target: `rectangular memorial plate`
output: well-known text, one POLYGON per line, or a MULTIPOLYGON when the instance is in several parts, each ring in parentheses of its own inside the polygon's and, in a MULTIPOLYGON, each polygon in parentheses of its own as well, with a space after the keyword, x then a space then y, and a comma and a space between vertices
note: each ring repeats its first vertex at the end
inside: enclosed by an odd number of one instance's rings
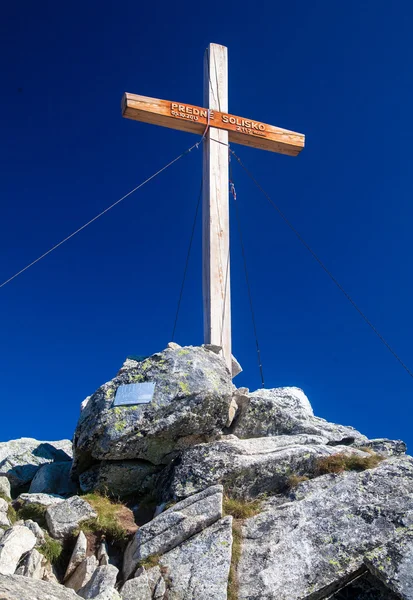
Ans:
POLYGON ((120 385, 116 392, 115 398, 112 406, 131 405, 150 403, 153 397, 155 388, 155 382, 145 382, 143 383, 135 383, 120 385))

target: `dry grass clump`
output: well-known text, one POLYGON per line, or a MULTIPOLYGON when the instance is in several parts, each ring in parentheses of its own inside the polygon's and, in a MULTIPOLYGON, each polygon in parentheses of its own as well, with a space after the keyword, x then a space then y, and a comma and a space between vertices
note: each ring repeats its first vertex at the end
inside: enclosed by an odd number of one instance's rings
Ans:
POLYGON ((301 483, 309 480, 309 476, 299 475, 294 474, 290 476, 289 476, 286 483, 286 487, 290 490, 294 489, 295 488, 301 483))
POLYGON ((81 497, 90 504, 97 514, 97 518, 86 521, 81 523, 80 527, 84 533, 92 533, 98 535, 104 535, 109 541, 118 542, 126 542, 129 534, 128 527, 132 524, 127 522, 128 519, 125 518, 125 512, 129 515, 130 511, 122 504, 115 502, 107 497, 96 493, 90 493, 81 497))
POLYGON ((261 501, 257 499, 253 500, 247 500, 231 498, 227 496, 224 497, 223 505, 224 515, 230 515, 234 517, 234 519, 245 519, 256 515, 261 512, 261 501))
POLYGON ((376 467, 385 458, 373 452, 369 452, 369 456, 363 457, 356 455, 340 453, 317 459, 315 466, 316 475, 321 475, 331 473, 341 473, 345 471, 362 471, 376 467))
POLYGON ((43 528, 47 528, 47 525, 45 515, 47 507, 36 503, 26 504, 22 506, 16 510, 15 515, 16 520, 30 520, 34 521, 39 524, 43 528))
POLYGON ((40 553, 44 555, 54 567, 58 563, 63 551, 63 546, 61 542, 50 537, 49 534, 45 533, 45 542, 38 549, 40 553))

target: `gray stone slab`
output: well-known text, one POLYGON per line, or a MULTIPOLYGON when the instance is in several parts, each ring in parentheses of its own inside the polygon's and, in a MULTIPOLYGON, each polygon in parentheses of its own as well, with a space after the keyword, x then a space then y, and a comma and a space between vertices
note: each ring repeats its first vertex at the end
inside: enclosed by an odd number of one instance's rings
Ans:
POLYGON ((378 548, 367 554, 364 561, 371 573, 381 581, 392 591, 399 595, 404 600, 413 600, 413 528, 407 528, 400 532, 386 544, 378 548))
POLYGON ((77 529, 82 522, 97 517, 97 514, 91 506, 84 500, 76 495, 63 502, 49 506, 46 511, 46 520, 50 535, 59 539, 63 539, 70 535, 73 531, 77 529))
POLYGON ((59 584, 32 579, 18 575, 4 576, 0 575, 0 598, 4 598, 7 600, 80 600, 73 590, 67 589, 59 584))
POLYGON ((117 575, 119 571, 114 565, 106 565, 97 567, 88 583, 77 592, 80 597, 88 600, 96 597, 104 592, 113 591, 116 581, 117 575))
POLYGON ((31 551, 34 547, 36 543, 36 537, 29 529, 24 526, 15 525, 6 532, 0 541, 0 574, 5 575, 10 575, 14 573, 21 558, 24 554, 31 551))
POLYGON ((222 486, 218 485, 209 488, 176 504, 146 524, 140 527, 125 552, 123 578, 127 580, 136 568, 139 562, 150 556, 164 554, 180 544, 190 537, 204 529, 222 517, 223 490, 222 486))
POLYGON ((227 591, 232 549, 232 517, 225 517, 161 557, 159 563, 164 579, 167 580, 168 600, 227 600, 227 591))
POLYGON ((242 552, 238 570, 239 586, 238 600, 249 600, 257 598, 261 600, 294 600, 308 598, 327 598, 338 589, 346 584, 364 565, 364 558, 368 552, 389 542, 401 527, 413 527, 413 459, 409 457, 396 457, 382 462, 378 467, 361 472, 345 472, 339 475, 325 475, 301 484, 294 494, 281 504, 279 498, 270 499, 263 503, 262 512, 246 521, 242 529, 242 552))

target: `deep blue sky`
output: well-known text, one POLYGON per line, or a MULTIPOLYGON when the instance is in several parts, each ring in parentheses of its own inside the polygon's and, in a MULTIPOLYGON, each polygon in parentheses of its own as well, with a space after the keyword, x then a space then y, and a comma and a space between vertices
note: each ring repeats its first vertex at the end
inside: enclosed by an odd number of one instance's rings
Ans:
MULTIPOLYGON (((407 1, 292 1, 193 3, 111 1, 33 2, 3 2, 0 24, 1 103, 0 120, 1 219, 0 224, 0 281, 5 280, 197 141, 194 136, 120 118, 120 100, 124 91, 202 105, 203 51, 210 41, 229 46, 229 112, 306 133, 306 148, 297 159, 238 146, 235 150, 291 221, 408 365, 413 369, 411 261, 413 97, 411 29, 413 6, 407 1)), ((112 377, 128 354, 150 354, 164 348, 170 338, 201 174, 201 150, 188 156, 38 264, 0 290, 1 440, 24 436, 51 439, 72 436, 82 399, 112 377)), ((319 416, 355 427, 372 437, 402 438, 412 445, 411 412, 413 381, 361 319, 246 176, 234 167, 267 387, 294 385, 304 388, 319 416)), ((245 369, 235 382, 255 390, 260 383, 235 218, 232 214, 232 277, 234 353, 245 369)), ((202 344, 201 242, 199 222, 176 340, 182 344, 202 344)))

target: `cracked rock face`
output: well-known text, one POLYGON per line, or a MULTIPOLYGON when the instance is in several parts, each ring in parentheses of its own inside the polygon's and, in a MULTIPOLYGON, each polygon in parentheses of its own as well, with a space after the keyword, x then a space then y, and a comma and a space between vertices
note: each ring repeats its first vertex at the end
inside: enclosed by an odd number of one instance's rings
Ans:
POLYGON ((413 527, 397 534, 393 539, 383 546, 376 548, 365 557, 365 563, 370 571, 391 590, 397 594, 405 600, 413 600, 413 527))
POLYGON ((176 504, 145 525, 139 528, 125 553, 124 562, 124 578, 127 579, 136 568, 138 563, 151 556, 163 554, 181 544, 190 537, 207 527, 222 517, 223 493, 223 486, 213 486, 176 504))
POLYGON ((249 393, 247 388, 235 388, 217 347, 186 347, 170 344, 166 350, 147 358, 128 359, 116 377, 102 386, 83 403, 74 441, 75 455, 72 467, 69 442, 41 442, 25 438, 0 444, 0 490, 5 498, 28 489, 37 493, 21 494, 12 504, 21 520, 4 532, 13 514, 8 502, 0 498, 0 600, 66 600, 80 598, 99 600, 227 600, 235 596, 237 600, 413 600, 413 458, 404 455, 406 448, 401 440, 368 439, 358 431, 315 417, 307 397, 299 388, 280 388, 249 393), (113 407, 114 396, 120 384, 155 382, 155 394, 148 404, 113 407), (97 491, 120 497, 118 506, 97 502, 96 509, 76 494, 78 483, 82 491, 97 491), (54 566, 41 553, 58 556, 61 546, 63 551, 54 566), (356 470, 331 474, 344 468, 356 470), (81 531, 74 541, 74 530, 81 531), (94 518, 93 526, 84 522, 94 518))
POLYGON ((225 517, 220 520, 161 557, 159 563, 162 571, 166 572, 167 588, 167 600, 227 600, 227 591, 232 549, 232 517, 225 517))
POLYGON ((376 578, 367 572, 357 577, 350 583, 345 586, 331 596, 328 597, 328 600, 400 600, 400 597, 390 592, 388 587, 384 585, 376 578))
POLYGON ((223 360, 213 352, 201 347, 169 348, 140 362, 128 360, 115 378, 97 390, 91 397, 81 413, 75 434, 74 443, 75 460, 73 472, 78 475, 100 460, 111 460, 144 459, 156 465, 169 462, 171 453, 176 453, 181 443, 185 445, 185 439, 190 443, 219 434, 226 423, 232 395, 232 383, 230 374, 223 360), (154 396, 150 403, 131 406, 112 407, 117 388, 122 384, 145 382, 156 382, 154 396))
POLYGON ((347 583, 363 565, 363 561, 368 552, 389 542, 397 532, 413 526, 413 458, 401 457, 387 460, 374 469, 359 472, 348 472, 338 475, 326 475, 300 485, 287 501, 282 504, 274 499, 266 502, 262 513, 246 521, 243 530, 243 545, 239 571, 239 600, 301 600, 308 597, 316 599, 326 598, 347 583))
POLYGON ((110 494, 112 496, 124 496, 132 494, 144 495, 153 489, 157 475, 161 468, 145 461, 131 461, 103 461, 97 465, 95 465, 80 475, 79 482, 81 490, 86 493, 93 491, 110 494))
POLYGON ((159 561, 159 566, 147 570, 140 568, 134 578, 125 583, 121 591, 122 599, 128 600, 227 600, 228 579, 231 562, 232 544, 232 517, 224 517, 191 537, 170 551, 160 556, 159 561))
POLYGON ((264 493, 279 493, 285 490, 290 475, 307 475, 313 473, 316 459, 339 453, 352 453, 362 456, 369 456, 363 452, 346 446, 328 446, 326 438, 308 435, 291 435, 274 437, 245 439, 241 440, 234 436, 227 436, 218 441, 195 446, 183 452, 179 460, 164 473, 162 483, 165 490, 165 498, 181 499, 218 483, 223 484, 226 490, 231 496, 243 498, 252 498, 264 493))
POLYGON ((367 441, 366 437, 353 428, 335 424, 314 416, 309 400, 301 389, 292 387, 285 388, 261 389, 249 394, 249 402, 244 414, 241 414, 232 432, 240 438, 304 434, 320 436, 326 438, 327 442, 346 445, 357 442, 361 445, 367 441))

